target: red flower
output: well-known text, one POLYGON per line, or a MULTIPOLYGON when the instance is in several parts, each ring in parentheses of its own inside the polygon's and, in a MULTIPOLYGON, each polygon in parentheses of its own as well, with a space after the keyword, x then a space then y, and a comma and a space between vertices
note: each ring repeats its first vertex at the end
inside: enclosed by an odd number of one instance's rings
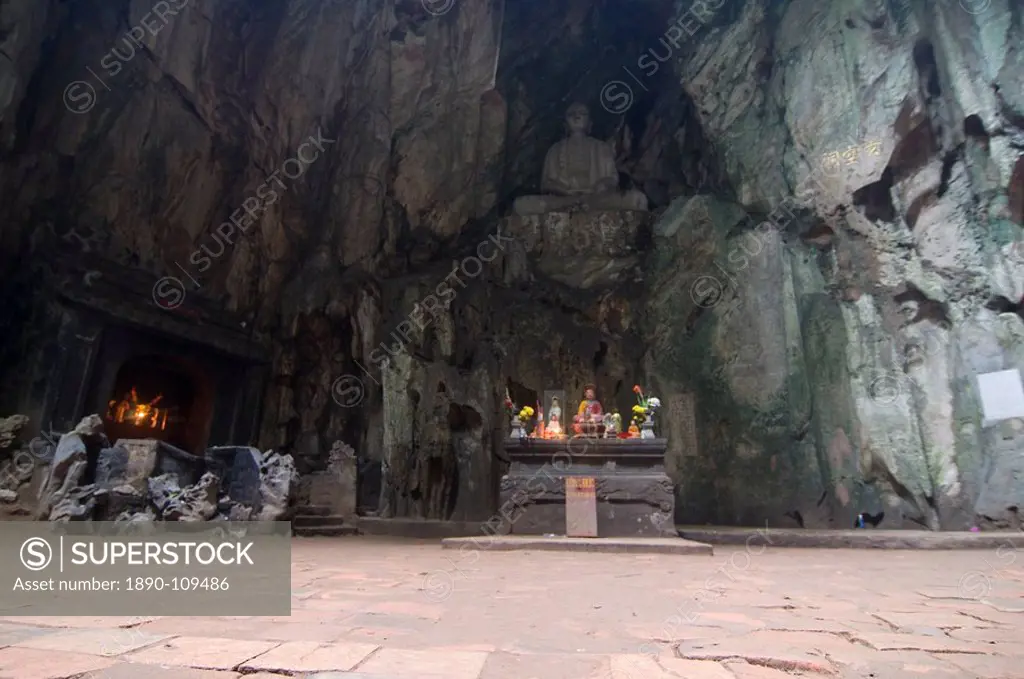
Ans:
POLYGON ((638 385, 634 385, 633 389, 634 393, 640 394, 641 392, 641 387, 638 385))

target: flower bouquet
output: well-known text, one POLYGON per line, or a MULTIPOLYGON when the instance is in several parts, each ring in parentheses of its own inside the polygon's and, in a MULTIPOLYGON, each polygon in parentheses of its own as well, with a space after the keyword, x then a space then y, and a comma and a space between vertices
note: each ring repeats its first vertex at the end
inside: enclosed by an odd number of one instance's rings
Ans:
POLYGON ((517 408, 510 396, 508 389, 506 387, 505 393, 504 406, 507 413, 510 417, 515 417, 517 410, 517 408))
POLYGON ((633 425, 640 428, 640 438, 654 438, 653 423, 653 417, 655 413, 661 406, 660 398, 652 397, 646 397, 640 385, 634 385, 633 390, 637 397, 637 404, 633 406, 633 417, 632 421, 633 425))

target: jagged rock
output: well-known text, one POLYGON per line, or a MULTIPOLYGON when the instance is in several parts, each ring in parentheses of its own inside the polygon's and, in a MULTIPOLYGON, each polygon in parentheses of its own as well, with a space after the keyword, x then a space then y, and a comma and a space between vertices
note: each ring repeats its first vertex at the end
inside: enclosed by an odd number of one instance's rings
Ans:
POLYGON ((354 460, 356 457, 356 452, 353 447, 337 439, 332 445, 329 453, 327 469, 332 472, 341 472, 344 468, 347 460, 354 460))
MULTIPOLYGON (((119 443, 110 448, 104 448, 100 451, 97 462, 95 474, 95 482, 102 486, 110 486, 114 484, 119 484, 125 481, 124 476, 128 464, 129 452, 119 443)), ((142 479, 143 489, 145 488, 145 478, 142 479)))
POLYGON ((73 430, 61 436, 57 446, 56 452, 40 494, 40 501, 37 512, 40 518, 51 515, 52 509, 68 495, 69 491, 78 485, 87 468, 90 449, 94 450, 97 457, 101 448, 110 446, 104 434, 102 421, 98 415, 94 414, 82 419, 73 430))
POLYGON ((239 504, 232 504, 228 507, 219 506, 219 511, 213 521, 230 522, 243 522, 253 520, 255 512, 252 507, 239 504))
POLYGON ((216 515, 218 507, 217 498, 220 480, 212 473, 206 472, 195 485, 179 488, 175 475, 165 474, 148 480, 150 500, 156 508, 161 519, 176 521, 206 521, 216 515))
POLYGON ((227 517, 229 521, 235 522, 248 521, 252 519, 254 514, 253 508, 245 505, 234 505, 231 509, 227 517))
POLYGON ((293 484, 297 482, 298 476, 292 456, 268 451, 264 456, 260 471, 261 479, 261 492, 263 507, 258 516, 260 521, 274 521, 285 515, 288 510, 293 484))
POLYGON ((205 456, 209 470, 217 474, 221 480, 221 488, 234 502, 253 507, 258 512, 262 506, 260 470, 263 454, 256 448, 241 446, 224 446, 207 449, 205 456))
POLYGON ((23 449, 18 451, 9 459, 0 462, 0 488, 15 491, 31 479, 36 468, 35 459, 23 449))
POLYGON ((95 510, 99 501, 105 497, 107 491, 93 484, 75 487, 60 495, 49 514, 49 520, 53 522, 83 521, 92 519, 95 510))
POLYGON ((12 447, 18 440, 20 432, 29 421, 28 416, 18 414, 0 419, 0 453, 12 447))
MULTIPOLYGON (((110 520, 114 517, 127 513, 138 513, 147 509, 148 499, 146 493, 131 485, 124 484, 109 489, 106 503, 101 516, 96 517, 100 520, 110 520)), ((98 483, 101 487, 105 487, 98 483)))
MULTIPOLYGON (((31 440, 28 444, 27 449, 34 459, 41 463, 47 464, 52 463, 56 453, 56 442, 49 436, 40 436, 31 440)), ((59 436, 56 440, 59 441, 59 436)))
POLYGON ((68 434, 73 434, 90 441, 96 440, 105 443, 109 446, 109 442, 106 439, 102 419, 98 414, 92 414, 83 418, 68 434))
POLYGON ((150 524, 158 519, 153 509, 148 506, 140 510, 126 509, 116 516, 113 520, 116 523, 134 526, 150 524))

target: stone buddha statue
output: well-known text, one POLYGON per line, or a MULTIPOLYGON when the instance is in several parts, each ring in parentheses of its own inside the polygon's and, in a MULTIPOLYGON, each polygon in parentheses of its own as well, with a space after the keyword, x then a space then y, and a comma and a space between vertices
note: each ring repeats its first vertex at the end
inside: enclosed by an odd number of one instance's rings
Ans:
POLYGON ((569 107, 566 116, 568 137, 552 146, 547 153, 542 171, 541 190, 545 195, 522 196, 513 203, 514 212, 519 215, 533 215, 579 208, 586 210, 626 210, 645 211, 649 208, 647 198, 642 192, 632 189, 623 192, 618 190, 618 176, 613 149, 608 143, 589 136, 591 123, 588 109, 585 105, 577 103, 569 107))

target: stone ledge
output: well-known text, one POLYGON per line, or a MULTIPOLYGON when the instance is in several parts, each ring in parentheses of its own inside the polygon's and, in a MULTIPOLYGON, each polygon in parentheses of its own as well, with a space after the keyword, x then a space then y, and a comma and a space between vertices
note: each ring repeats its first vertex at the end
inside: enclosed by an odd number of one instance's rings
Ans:
POLYGON ((713 555, 713 549, 711 545, 680 538, 573 538, 561 536, 552 537, 532 536, 483 536, 476 538, 447 538, 442 540, 442 549, 459 549, 466 545, 487 551, 553 551, 652 554, 713 555))
POLYGON ((483 536, 488 534, 483 530, 483 523, 470 521, 450 521, 396 518, 389 519, 374 517, 359 517, 355 519, 356 528, 362 535, 401 537, 424 539, 435 539, 470 536, 483 536))
POLYGON ((677 526, 681 536, 687 539, 718 545, 744 545, 749 538, 773 547, 933 550, 996 549, 1004 545, 1016 548, 1024 548, 1024 532, 940 532, 908 530, 875 530, 871 529, 843 530, 775 528, 687 526, 677 526))

